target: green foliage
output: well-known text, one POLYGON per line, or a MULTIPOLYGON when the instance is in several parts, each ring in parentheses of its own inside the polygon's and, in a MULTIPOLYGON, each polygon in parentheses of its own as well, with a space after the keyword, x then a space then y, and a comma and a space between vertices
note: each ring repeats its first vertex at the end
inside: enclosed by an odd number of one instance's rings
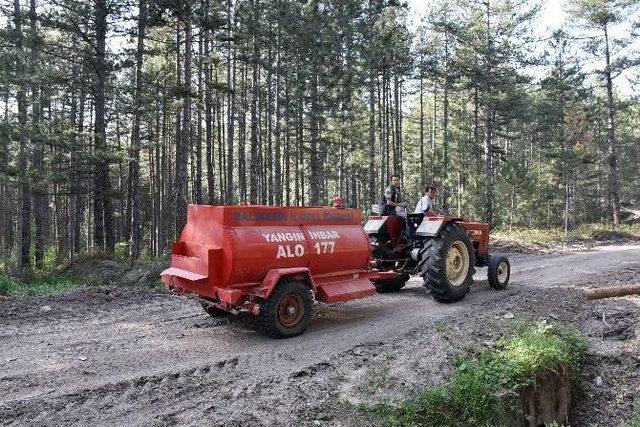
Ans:
POLYGON ((127 260, 129 257, 129 242, 118 242, 115 246, 115 251, 114 255, 116 259, 121 260, 127 260))
POLYGON ((13 289, 17 287, 16 283, 13 279, 9 277, 4 275, 0 275, 0 295, 7 295, 11 294, 13 289))
POLYGON ((45 271, 50 270, 54 268, 59 265, 60 261, 58 254, 55 247, 50 246, 45 249, 44 256, 43 268, 45 271))
POLYGON ((540 322, 531 325, 519 325, 510 336, 502 339, 495 350, 486 350, 473 357, 464 356, 457 359, 451 379, 445 384, 427 388, 418 394, 403 401, 397 406, 384 402, 372 405, 360 405, 359 409, 381 418, 390 426, 442 426, 463 425, 486 426, 504 425, 510 418, 519 392, 523 387, 534 385, 539 375, 546 371, 558 371, 569 374, 574 379, 580 370, 586 343, 584 337, 576 330, 540 322))

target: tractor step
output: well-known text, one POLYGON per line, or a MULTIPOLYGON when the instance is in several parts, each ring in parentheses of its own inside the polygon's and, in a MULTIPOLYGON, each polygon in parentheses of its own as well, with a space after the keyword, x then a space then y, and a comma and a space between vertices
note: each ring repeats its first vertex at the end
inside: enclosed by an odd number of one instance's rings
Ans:
POLYGON ((336 303, 373 296, 377 293, 376 289, 367 276, 366 277, 346 282, 342 282, 318 286, 316 292, 316 300, 326 303, 336 303))

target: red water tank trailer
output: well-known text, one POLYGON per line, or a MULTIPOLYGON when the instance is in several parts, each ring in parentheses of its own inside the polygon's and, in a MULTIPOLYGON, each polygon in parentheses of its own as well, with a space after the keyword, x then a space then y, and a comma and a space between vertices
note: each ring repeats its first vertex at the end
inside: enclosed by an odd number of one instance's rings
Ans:
POLYGON ((249 311, 259 318, 258 324, 263 333, 276 337, 287 337, 300 334, 305 330, 313 314, 313 300, 329 303, 341 302, 373 295, 377 292, 370 280, 370 242, 361 225, 361 211, 354 209, 342 209, 315 207, 223 206, 189 205, 187 223, 178 240, 173 246, 171 267, 162 273, 162 281, 173 291, 190 294, 199 300, 212 316, 249 311))

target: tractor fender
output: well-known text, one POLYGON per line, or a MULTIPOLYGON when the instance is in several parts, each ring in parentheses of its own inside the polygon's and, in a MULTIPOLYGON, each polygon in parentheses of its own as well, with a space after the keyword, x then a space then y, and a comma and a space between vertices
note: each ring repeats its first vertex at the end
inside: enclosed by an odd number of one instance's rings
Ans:
POLYGON ((415 235, 423 237, 433 237, 437 236, 446 221, 444 219, 440 219, 428 220, 428 218, 425 218, 416 230, 415 235))
POLYGON ((366 234, 370 235, 372 234, 376 234, 380 232, 388 217, 376 216, 371 216, 366 223, 363 228, 366 234))
POLYGON ((256 291, 257 296, 265 299, 269 297, 272 292, 281 279, 285 277, 290 277, 300 281, 308 285, 315 295, 316 287, 311 277, 309 269, 305 267, 294 267, 292 268, 278 268, 269 270, 269 271, 256 291))

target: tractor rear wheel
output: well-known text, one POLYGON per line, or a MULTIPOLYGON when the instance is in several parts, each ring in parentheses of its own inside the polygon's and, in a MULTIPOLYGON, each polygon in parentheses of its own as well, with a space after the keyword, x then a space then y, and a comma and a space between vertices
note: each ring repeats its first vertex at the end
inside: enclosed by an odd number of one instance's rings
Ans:
POLYGON ((410 277, 408 274, 401 274, 398 278, 394 279, 389 279, 383 280, 373 281, 374 286, 375 286, 378 293, 384 293, 397 292, 403 288, 410 277))
POLYGON ((261 333, 274 338, 286 338, 296 336, 302 334, 309 324, 313 315, 313 305, 314 301, 311 289, 305 284, 299 281, 288 279, 282 279, 268 298, 260 302, 258 318, 258 328, 261 333))
POLYGON ((499 290, 506 288, 510 278, 510 264, 508 258, 503 255, 492 255, 490 258, 487 272, 489 285, 493 288, 499 290))
POLYGON ((461 300, 470 289, 475 271, 475 255, 472 244, 465 230, 458 224, 452 223, 444 226, 437 237, 427 240, 424 246, 419 252, 419 265, 420 272, 431 292, 435 300, 446 303, 461 300))

